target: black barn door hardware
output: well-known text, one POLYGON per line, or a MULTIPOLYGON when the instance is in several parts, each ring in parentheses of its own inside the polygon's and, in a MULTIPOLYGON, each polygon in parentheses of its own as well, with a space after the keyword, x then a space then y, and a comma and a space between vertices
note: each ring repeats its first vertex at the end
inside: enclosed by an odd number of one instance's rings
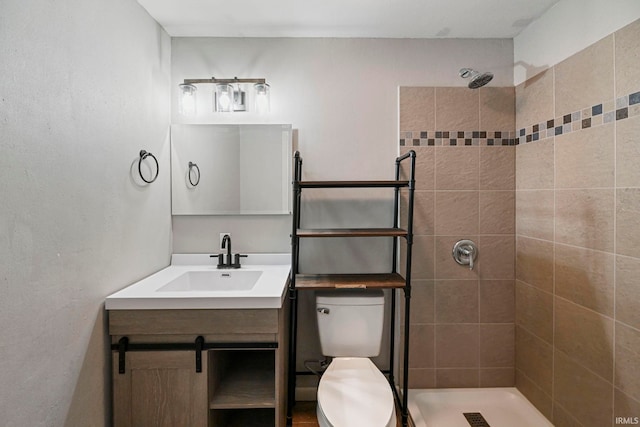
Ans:
POLYGON ((119 360, 119 374, 124 374, 125 372, 125 363, 126 357, 125 357, 128 345, 128 338, 126 337, 121 337, 117 345, 118 354, 119 360))
POLYGON ((204 343, 204 339, 202 336, 198 336, 195 341, 195 356, 196 372, 201 374, 202 370, 202 352, 204 343))
POLYGON ((254 343, 250 342, 242 343, 222 343, 218 342, 210 343, 206 343, 204 337, 198 336, 193 343, 130 343, 128 337, 121 337, 117 343, 111 345, 112 351, 117 351, 119 364, 118 369, 119 374, 125 374, 126 351, 183 351, 194 350, 195 354, 195 368, 198 373, 202 373, 202 351, 213 349, 230 350, 255 349, 278 349, 278 342, 264 342, 254 343))

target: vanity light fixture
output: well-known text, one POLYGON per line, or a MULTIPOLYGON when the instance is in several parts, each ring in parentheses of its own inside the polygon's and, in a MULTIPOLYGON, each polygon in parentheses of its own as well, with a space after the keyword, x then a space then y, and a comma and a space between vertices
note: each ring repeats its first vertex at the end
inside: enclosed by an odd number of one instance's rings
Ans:
POLYGON ((254 78, 240 79, 236 77, 232 79, 220 79, 213 77, 209 79, 185 79, 183 83, 179 84, 180 91, 179 104, 179 114, 186 116, 192 116, 196 114, 196 95, 197 89, 196 85, 208 83, 216 85, 213 91, 213 112, 232 112, 247 111, 247 94, 240 85, 253 83, 254 108, 256 112, 261 113, 269 112, 270 106, 270 87, 263 78, 258 79, 254 78))

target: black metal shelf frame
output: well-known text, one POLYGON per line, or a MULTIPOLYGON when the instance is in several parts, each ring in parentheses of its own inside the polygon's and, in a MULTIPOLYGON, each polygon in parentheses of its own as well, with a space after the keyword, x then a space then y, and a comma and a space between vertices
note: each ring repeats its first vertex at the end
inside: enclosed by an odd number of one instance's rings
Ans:
MULTIPOLYGON (((411 274, 413 235, 413 222, 416 152, 412 150, 395 159, 395 181, 302 181, 302 167, 303 161, 298 150, 294 155, 292 232, 291 236, 292 254, 291 274, 288 292, 290 305, 289 370, 288 379, 287 426, 292 425, 292 410, 295 403, 296 369, 297 323, 298 300, 297 294, 300 289, 296 287, 296 276, 299 272, 299 239, 303 237, 323 237, 313 233, 303 233, 299 235, 301 220, 301 194, 303 188, 394 188, 394 206, 393 229, 400 229, 400 188, 408 188, 407 219, 406 233, 393 236, 392 273, 398 273, 398 261, 399 239, 404 237, 406 245, 406 262, 403 288, 391 289, 390 338, 390 351, 388 379, 401 411, 402 425, 408 427, 408 403, 409 339, 411 285, 411 274), (402 396, 400 396, 395 384, 394 371, 395 357, 396 289, 404 290, 404 323, 402 380, 402 396), (409 180, 400 180, 402 161, 410 160, 409 180)), ((344 234, 338 233, 341 237, 350 233, 346 232, 344 234)), ((338 237, 329 235, 324 237, 338 237)))

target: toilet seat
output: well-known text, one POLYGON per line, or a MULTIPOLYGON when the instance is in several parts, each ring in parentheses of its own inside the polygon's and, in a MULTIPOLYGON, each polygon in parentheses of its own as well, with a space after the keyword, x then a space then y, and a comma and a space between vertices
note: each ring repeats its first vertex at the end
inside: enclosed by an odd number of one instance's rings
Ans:
POLYGON ((341 357, 333 359, 321 378, 318 390, 318 413, 320 425, 328 425, 334 427, 384 427, 395 424, 395 403, 392 391, 388 381, 369 358, 355 358, 341 357))

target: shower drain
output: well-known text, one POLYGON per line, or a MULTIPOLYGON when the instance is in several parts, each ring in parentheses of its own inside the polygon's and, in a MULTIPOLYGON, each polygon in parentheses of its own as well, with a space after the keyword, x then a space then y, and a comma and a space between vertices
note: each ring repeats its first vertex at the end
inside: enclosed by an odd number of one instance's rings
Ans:
POLYGON ((481 413, 477 412, 473 412, 469 413, 463 413, 467 421, 470 425, 472 427, 490 427, 490 426, 484 418, 481 413))

